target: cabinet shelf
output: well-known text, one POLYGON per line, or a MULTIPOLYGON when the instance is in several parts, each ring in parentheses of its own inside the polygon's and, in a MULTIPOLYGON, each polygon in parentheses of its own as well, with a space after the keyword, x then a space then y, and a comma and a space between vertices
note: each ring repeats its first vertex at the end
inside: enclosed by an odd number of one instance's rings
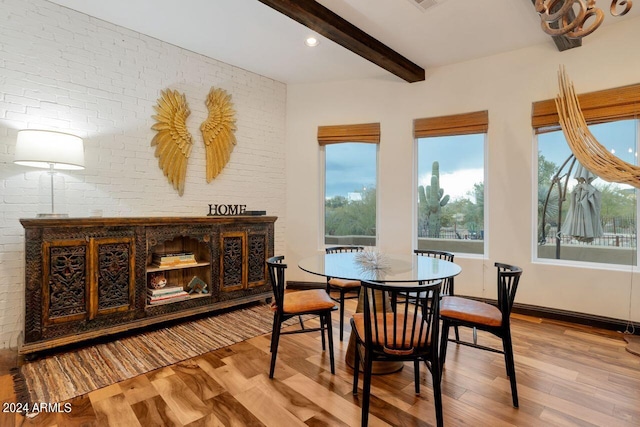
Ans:
POLYGON ((211 262, 199 262, 195 263, 180 265, 176 265, 163 267, 159 267, 151 265, 147 265, 146 272, 150 273, 162 271, 166 271, 184 269, 202 267, 211 265, 211 262))

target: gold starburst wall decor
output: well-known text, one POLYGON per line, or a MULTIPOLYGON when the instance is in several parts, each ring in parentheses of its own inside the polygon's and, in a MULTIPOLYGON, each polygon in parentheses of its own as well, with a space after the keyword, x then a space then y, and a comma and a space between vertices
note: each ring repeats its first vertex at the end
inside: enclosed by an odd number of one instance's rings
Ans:
MULTIPOLYGON (((156 147, 155 155, 158 159, 159 166, 169 181, 182 197, 184 192, 187 165, 193 143, 192 137, 186 126, 186 120, 190 113, 186 100, 185 95, 171 89, 163 90, 157 104, 154 108, 157 114, 152 117, 157 121, 151 128, 157 132, 150 145, 156 147)), ((208 109, 208 117, 200 126, 204 142, 206 157, 206 181, 209 182, 214 178, 219 175, 230 159, 231 152, 236 144, 235 131, 235 113, 230 95, 222 89, 211 88, 205 103, 208 109)))
POLYGON ((235 113, 231 100, 231 96, 221 89, 212 88, 209 93, 206 102, 209 113, 207 119, 200 127, 204 141, 206 154, 206 180, 209 182, 218 175, 229 161, 231 152, 236 144, 236 139, 234 133, 236 129, 235 122, 235 113))

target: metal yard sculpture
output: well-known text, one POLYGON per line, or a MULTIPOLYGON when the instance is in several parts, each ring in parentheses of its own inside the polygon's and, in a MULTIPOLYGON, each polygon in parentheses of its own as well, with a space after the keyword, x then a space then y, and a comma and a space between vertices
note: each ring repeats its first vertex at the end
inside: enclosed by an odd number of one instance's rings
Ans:
POLYGON ((624 161, 611 152, 596 139, 589 129, 573 86, 563 66, 558 74, 560 92, 555 99, 560 123, 565 137, 572 152, 580 163, 588 170, 606 181, 624 183, 640 189, 640 166, 635 165, 624 161))

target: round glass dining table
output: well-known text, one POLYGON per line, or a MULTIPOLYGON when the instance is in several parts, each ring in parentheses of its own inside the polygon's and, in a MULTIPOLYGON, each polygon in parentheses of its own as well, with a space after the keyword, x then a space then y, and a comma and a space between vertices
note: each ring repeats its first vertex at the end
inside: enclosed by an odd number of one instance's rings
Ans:
POLYGON ((452 262, 426 256, 389 254, 371 255, 367 259, 367 252, 346 252, 344 253, 319 254, 301 259, 298 265, 300 269, 313 274, 328 277, 350 280, 361 280, 376 281, 388 283, 397 282, 421 282, 447 278, 458 275, 461 271, 461 267, 452 262))
MULTIPOLYGON (((319 254, 301 259, 298 265, 300 269, 309 273, 321 276, 349 280, 362 280, 382 282, 389 284, 396 282, 414 282, 418 285, 427 282, 457 276, 461 271, 461 267, 455 263, 437 258, 412 254, 405 255, 397 254, 387 254, 360 252, 345 252, 343 253, 319 254)), ((382 374, 396 372, 402 368, 402 362, 375 362, 373 369, 373 374, 382 374)), ((346 354, 346 362, 351 368, 355 365, 355 337, 351 333, 346 354)), ((363 308, 363 301, 359 300, 356 312, 361 312, 363 308)))

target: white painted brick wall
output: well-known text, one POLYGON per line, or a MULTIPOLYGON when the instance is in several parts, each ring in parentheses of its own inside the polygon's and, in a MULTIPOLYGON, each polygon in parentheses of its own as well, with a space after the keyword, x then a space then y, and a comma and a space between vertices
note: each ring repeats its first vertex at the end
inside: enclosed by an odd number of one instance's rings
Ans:
POLYGON ((239 203, 251 210, 264 210, 279 217, 276 223, 276 252, 284 252, 285 212, 285 114, 286 88, 284 84, 42 0, 0 0, 0 166, 0 348, 16 347, 21 341, 24 319, 24 233, 18 219, 33 217, 39 212, 47 212, 47 190, 41 187, 42 170, 13 165, 17 131, 25 128, 58 130, 82 136, 85 143, 86 170, 63 173, 65 187, 56 192, 57 200, 65 202, 66 212, 75 217, 85 217, 95 210, 102 210, 104 217, 206 215, 208 203, 239 203), (187 124, 195 140, 188 166, 184 197, 179 197, 159 168, 151 145, 154 107, 162 89, 176 89, 185 94, 191 111, 187 124), (205 155, 199 128, 207 115, 205 99, 212 86, 224 89, 231 94, 237 115, 237 145, 226 168, 208 185, 205 179, 205 155))

